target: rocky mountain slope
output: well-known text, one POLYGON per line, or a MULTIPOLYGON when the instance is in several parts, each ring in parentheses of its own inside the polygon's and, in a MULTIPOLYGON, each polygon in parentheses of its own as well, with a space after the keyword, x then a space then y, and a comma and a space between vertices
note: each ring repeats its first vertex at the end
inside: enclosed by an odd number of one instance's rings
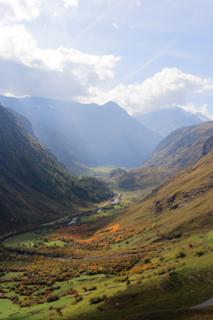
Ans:
POLYGON ((152 155, 150 159, 146 163, 144 167, 138 168, 124 172, 118 176, 113 178, 117 181, 117 185, 122 189, 130 190, 147 189, 151 190, 157 187, 166 181, 171 176, 188 166, 193 164, 201 158, 213 150, 213 122, 207 122, 194 126, 180 129, 172 133, 161 142, 152 155))
POLYGON ((109 197, 111 193, 103 183, 91 178, 78 178, 71 176, 69 172, 29 133, 29 123, 18 116, 14 113, 9 111, 0 105, 0 205, 0 215, 1 221, 0 228, 0 232, 14 231, 16 228, 20 229, 53 219, 60 217, 66 214, 70 214, 79 207, 85 206, 90 202, 100 201, 109 197), (28 124, 27 128, 23 126, 23 122, 28 124))
POLYGON ((194 163, 202 157, 212 150, 213 124, 213 122, 208 122, 202 123, 196 126, 188 127, 176 130, 163 140, 158 146, 155 150, 150 159, 145 166, 170 168, 174 170, 182 169, 194 163))

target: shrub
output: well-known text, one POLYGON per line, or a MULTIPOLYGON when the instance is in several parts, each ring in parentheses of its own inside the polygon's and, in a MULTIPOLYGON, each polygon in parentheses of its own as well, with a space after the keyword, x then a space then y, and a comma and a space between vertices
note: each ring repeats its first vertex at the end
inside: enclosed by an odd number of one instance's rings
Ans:
POLYGON ((10 299, 14 304, 18 304, 19 303, 19 299, 18 296, 14 295, 16 296, 12 296, 10 299))
POLYGON ((88 291, 87 287, 82 287, 82 289, 85 293, 86 292, 88 291))
POLYGON ((104 295, 100 297, 94 297, 90 299, 90 304, 97 304, 104 301, 106 298, 106 296, 104 295))
POLYGON ((76 296, 74 301, 73 304, 76 304, 83 300, 83 297, 81 296, 76 296))
POLYGON ((59 300, 59 297, 56 295, 50 295, 47 297, 47 301, 48 303, 53 302, 59 300))
POLYGON ((175 232, 171 234, 170 233, 167 237, 167 240, 180 239, 182 237, 182 233, 180 232, 175 232))
POLYGON ((186 257, 186 253, 184 251, 180 251, 177 255, 176 258, 179 258, 177 259, 181 258, 182 259, 186 257))
POLYGON ((87 291, 92 291, 97 290, 97 287, 95 286, 91 286, 93 287, 87 288, 87 291))
POLYGON ((144 264, 147 264, 151 262, 151 259, 150 258, 146 258, 144 261, 144 264))
POLYGON ((28 299, 24 299, 21 303, 20 306, 23 308, 31 306, 35 305, 34 304, 34 302, 32 300, 28 299))
POLYGON ((127 279, 126 284, 128 287, 131 283, 131 281, 129 280, 128 281, 127 279))
POLYGON ((196 256, 200 257, 204 255, 206 253, 202 251, 197 251, 196 254, 196 256))

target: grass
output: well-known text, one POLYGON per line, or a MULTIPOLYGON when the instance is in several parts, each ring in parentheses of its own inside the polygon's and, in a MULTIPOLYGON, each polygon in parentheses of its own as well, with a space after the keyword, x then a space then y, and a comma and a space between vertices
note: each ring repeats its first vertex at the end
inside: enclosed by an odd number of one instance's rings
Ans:
POLYGON ((118 209, 122 208, 120 206, 116 206, 114 211, 113 209, 111 210, 102 210, 102 211, 92 215, 88 216, 83 216, 81 219, 81 223, 88 223, 97 221, 97 220, 109 217, 111 217, 117 214, 117 209, 118 209))
MULTIPOLYGON (((212 274, 212 261, 213 255, 211 249, 212 231, 205 234, 196 234, 179 240, 174 242, 167 241, 162 251, 162 246, 155 248, 150 247, 149 253, 136 262, 134 266, 128 271, 122 272, 116 275, 104 273, 100 273, 92 275, 88 275, 81 273, 78 277, 74 277, 64 281, 56 281, 50 286, 54 288, 53 293, 59 297, 59 300, 51 303, 44 303, 25 308, 15 305, 7 299, 0 299, 0 319, 15 320, 24 319, 41 320, 50 318, 55 319, 89 319, 117 319, 132 319, 130 315, 144 314, 152 312, 154 300, 154 309, 163 314, 162 315, 162 320, 166 320, 168 309, 170 310, 170 316, 174 311, 174 319, 177 314, 176 309, 188 308, 205 300, 212 296, 213 293, 211 284, 212 274), (172 288, 166 281, 169 274, 173 269, 178 276, 172 288), (91 298, 98 298, 104 295, 107 295, 107 300, 94 305, 90 305, 91 298), (77 296, 83 297, 81 301, 77 302, 71 292, 77 292, 77 296), (205 250, 205 254, 199 258, 195 253, 198 251, 205 250), (185 252, 186 256, 177 258, 177 255, 180 250, 185 252), (193 243, 193 248, 188 245, 193 243), (94 291, 89 289, 95 287, 94 291), (99 308, 105 310, 100 312, 99 308)), ((8 288, 9 292, 12 293, 17 278, 24 279, 24 272, 8 272, 1 277, 1 280, 5 280, 9 282, 4 283, 4 289, 8 288)), ((46 258, 42 260, 42 265, 41 274, 44 274, 51 267, 55 268, 52 260, 46 258)), ((38 269, 34 262, 27 259, 24 265, 24 260, 20 264, 21 268, 26 268, 25 272, 31 268, 38 269)), ((36 292, 50 288, 46 285, 34 292, 36 292)), ((66 267, 63 262, 65 270, 69 264, 72 269, 72 264, 69 260, 66 267)), ((153 314, 150 319, 161 319, 153 314)), ((26 235, 26 239, 32 240, 32 236, 26 235)), ((123 249, 130 250, 128 248, 123 245, 123 249)), ((21 300, 25 298, 18 295, 21 300)))
POLYGON ((6 242, 7 246, 18 247, 33 245, 39 245, 34 252, 35 256, 26 256, 13 253, 7 254, 0 262, 0 275, 1 285, 0 294, 4 295, 4 299, 0 299, 0 319, 9 320, 41 320, 45 319, 82 320, 134 320, 138 319, 163 320, 208 320, 212 319, 211 310, 196 312, 189 309, 193 306, 203 302, 213 296, 212 282, 213 278, 213 240, 212 221, 209 213, 212 201, 212 188, 207 188, 212 168, 212 161, 205 164, 201 160, 201 166, 193 168, 174 178, 166 185, 149 197, 124 210, 126 203, 133 200, 133 194, 129 193, 122 197, 121 204, 110 210, 103 210, 93 215, 83 217, 80 226, 69 226, 55 230, 39 233, 29 233, 12 238, 6 242), (46 302, 50 295, 58 297, 56 301, 46 302), (56 258, 47 255, 52 252, 63 255, 56 258), (31 306, 21 307, 22 303, 30 300, 31 306), (171 195, 174 203, 179 205, 175 209, 171 207, 171 195), (45 252, 47 256, 37 256, 38 252, 45 252), (162 211, 155 210, 159 205, 163 207, 162 211), (204 191, 200 192, 200 186, 205 186, 204 191), (91 301, 98 302, 91 305, 91 301))
POLYGON ((57 308, 63 307, 63 314, 68 314, 72 313, 79 314, 83 314, 86 310, 93 311, 96 307, 90 304, 91 298, 97 297, 105 294, 106 290, 109 297, 112 296, 122 289, 126 289, 126 284, 115 285, 114 278, 108 278, 104 275, 96 275, 94 276, 82 276, 78 278, 75 278, 70 281, 55 283, 54 287, 60 286, 60 289, 55 290, 54 294, 62 295, 59 301, 54 302, 50 303, 43 303, 38 306, 34 306, 27 308, 21 308, 13 304, 8 300, 0 300, 0 304, 2 312, 4 315, 2 318, 0 313, 0 319, 22 319, 20 318, 29 319, 43 319, 43 317, 48 317, 50 307, 57 308), (65 293, 71 290, 78 292, 83 298, 81 302, 74 304, 75 300, 71 295, 65 293), (96 290, 89 290, 95 286, 96 290), (19 315, 14 315, 14 313, 18 313, 19 315), (86 287, 88 291, 84 291, 86 287))
MULTIPOLYGON (((149 314, 148 319, 163 319, 161 320, 171 319, 171 315, 178 319, 178 314, 177 310, 179 309, 184 319, 184 312, 186 320, 188 317, 188 309, 191 307, 212 296, 213 292, 210 281, 212 276, 211 264, 207 267, 209 262, 205 263, 206 257, 200 263, 196 263, 197 272, 194 272, 193 265, 190 267, 178 269, 174 276, 169 280, 168 275, 158 276, 154 276, 145 280, 141 278, 141 284, 132 285, 123 292, 106 301, 106 302, 102 307, 104 311, 87 314, 84 316, 70 318, 73 319, 92 319, 96 320, 115 319, 138 319, 137 316, 140 315, 140 319, 144 319, 141 317, 149 314), (206 278, 206 274, 210 274, 208 278, 206 278)), ((140 278, 137 275, 138 283, 140 278)), ((211 319, 210 315, 208 319, 211 319)))
POLYGON ((38 242, 43 241, 44 237, 48 236, 47 235, 47 230, 43 230, 45 231, 41 231, 29 232, 12 237, 5 241, 5 245, 11 247, 18 247, 20 246, 33 247, 37 241, 38 242))
POLYGON ((98 166, 100 167, 89 168, 89 174, 93 176, 104 177, 108 177, 111 171, 115 169, 117 169, 117 167, 115 166, 98 166))

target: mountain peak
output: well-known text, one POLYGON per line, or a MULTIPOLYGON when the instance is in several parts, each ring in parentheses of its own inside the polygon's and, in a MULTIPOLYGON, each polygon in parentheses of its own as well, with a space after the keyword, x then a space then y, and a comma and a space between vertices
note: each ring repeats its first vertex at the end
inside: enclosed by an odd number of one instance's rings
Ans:
POLYGON ((164 137, 170 134, 171 132, 183 127, 187 127, 189 126, 196 125, 206 120, 193 113, 189 112, 178 106, 172 108, 162 109, 144 114, 136 114, 135 116, 138 121, 143 124, 148 128, 164 137))
POLYGON ((125 109, 118 105, 116 102, 112 101, 109 101, 102 105, 103 108, 107 108, 111 110, 112 111, 118 111, 118 110, 123 112, 126 113, 127 113, 125 109))
POLYGON ((28 118, 32 124, 35 134, 41 142, 44 145, 65 165, 73 172, 77 173, 85 171, 85 166, 89 167, 110 165, 117 166, 133 167, 142 165, 157 145, 161 138, 159 135, 146 128, 134 118, 129 115, 126 111, 114 102, 110 101, 101 106, 96 104, 86 105, 70 101, 49 100, 44 98, 32 98, 28 101, 20 99, 15 100, 7 97, 0 97, 5 106, 12 109, 28 118), (78 165, 83 163, 83 167, 78 165))

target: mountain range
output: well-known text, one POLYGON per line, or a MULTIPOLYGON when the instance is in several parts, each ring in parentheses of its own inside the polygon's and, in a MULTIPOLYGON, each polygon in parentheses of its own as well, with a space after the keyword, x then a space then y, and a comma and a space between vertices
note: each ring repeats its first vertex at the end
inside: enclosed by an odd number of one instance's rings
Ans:
POLYGON ((165 182, 170 177, 176 174, 187 167, 191 165, 213 150, 213 121, 202 123, 195 126, 185 127, 177 130, 173 132, 161 141, 160 143, 154 151, 149 160, 145 163, 143 167, 134 169, 120 173, 120 175, 115 178, 121 188, 131 190, 155 188, 165 182))
MULTIPOLYGON (((1 229, 8 231, 10 224, 19 229, 23 225, 33 225, 72 213, 77 208, 106 199, 113 195, 104 183, 94 178, 79 178, 70 174, 64 165, 60 163, 52 153, 52 149, 61 161, 77 173, 87 169, 86 165, 95 165, 94 159, 83 157, 86 146, 90 146, 94 153, 97 145, 100 153, 100 158, 96 152, 96 160, 99 159, 99 164, 106 164, 101 162, 104 158, 107 163, 120 163, 116 156, 121 154, 124 158, 121 163, 130 164, 142 163, 145 159, 141 160, 145 149, 150 155, 151 149, 141 147, 147 141, 145 136, 141 137, 142 131, 155 141, 160 138, 142 126, 122 109, 114 103, 109 103, 103 106, 74 104, 66 102, 61 106, 61 101, 54 101, 45 99, 35 98, 18 99, 14 98, 4 98, 10 108, 0 107, 0 165, 1 169, 0 178, 1 229), (128 139, 131 130, 131 140, 134 135, 136 144, 132 150, 128 139), (78 142, 79 136, 81 137, 78 150, 71 145, 78 142), (112 114, 114 115, 109 132, 107 128, 112 114), (133 160, 137 148, 138 159, 133 160), (113 161, 110 151, 113 145, 113 161), (44 148, 40 141, 47 142, 44 148), (101 139, 105 140, 101 149, 101 139), (122 122, 122 128, 116 125, 122 122), (34 120, 32 125, 28 119, 34 120), (116 143, 112 142, 115 135, 116 143), (22 111, 21 115, 15 110, 22 111), (107 145, 106 140, 112 143, 107 145), (69 147, 70 152, 65 153, 69 147), (98 122, 94 125, 94 119, 98 122), (79 129, 79 123, 83 124, 79 129), (96 134, 99 129, 100 135, 96 134), (66 135, 61 134, 66 131, 66 135), (137 131, 141 135, 136 135, 137 131), (99 144, 94 144, 95 140, 99 144), (105 152, 104 147, 109 153, 105 152), (115 147, 117 143, 117 151, 115 147)), ((213 122, 205 122, 194 126, 184 127, 173 132, 162 140, 142 167, 131 170, 118 169, 114 171, 110 179, 115 181, 119 188, 131 190, 145 190, 149 192, 159 186, 180 171, 191 165, 213 150, 213 122)))
POLYGON ((42 98, 28 97, 19 99, 10 97, 1 96, 0 100, 3 105, 19 113, 27 118, 31 123, 35 134, 39 141, 53 153, 57 158, 73 172, 77 173, 86 171, 86 167, 91 166, 105 166, 109 165, 131 167, 140 166, 147 160, 149 156, 161 139, 161 137, 147 128, 132 117, 123 109, 113 102, 110 102, 102 106, 94 104, 82 104, 75 102, 54 100, 42 98))
MULTIPOLYGON (((213 122, 207 122, 176 130, 162 140, 142 168, 129 169, 115 168, 108 177, 109 186, 117 193, 112 192, 105 183, 94 178, 74 176, 40 143, 34 128, 26 118, 13 110, 0 106, 0 235, 0 280, 1 284, 0 297, 1 318, 8 319, 14 318, 35 320, 52 319, 99 319, 132 320, 141 319, 164 320, 173 320, 212 319, 212 311, 211 306, 203 310, 193 310, 194 307, 212 297, 212 238, 213 156, 213 122)), ((109 168, 98 168, 103 171, 109 168)))
POLYGON ((175 107, 171 108, 163 109, 143 114, 136 114, 135 117, 137 120, 151 130, 157 133, 163 137, 165 137, 177 129, 194 125, 198 124, 205 121, 210 121, 207 117, 198 113, 194 114, 190 112, 186 111, 180 107, 175 107))

